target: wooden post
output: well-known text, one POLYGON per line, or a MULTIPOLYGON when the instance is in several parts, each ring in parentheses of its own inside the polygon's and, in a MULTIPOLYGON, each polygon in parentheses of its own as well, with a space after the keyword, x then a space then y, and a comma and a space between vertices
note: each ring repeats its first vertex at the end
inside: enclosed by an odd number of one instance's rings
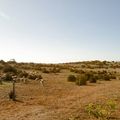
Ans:
POLYGON ((0 74, 0 84, 2 84, 2 78, 0 74))
POLYGON ((16 97, 15 92, 15 80, 13 78, 13 97, 12 98, 14 102, 15 100, 15 95, 16 97))
POLYGON ((12 92, 13 92, 12 100, 15 101, 16 100, 16 96, 15 85, 16 79, 15 81, 16 76, 14 76, 13 79, 13 88, 12 92))

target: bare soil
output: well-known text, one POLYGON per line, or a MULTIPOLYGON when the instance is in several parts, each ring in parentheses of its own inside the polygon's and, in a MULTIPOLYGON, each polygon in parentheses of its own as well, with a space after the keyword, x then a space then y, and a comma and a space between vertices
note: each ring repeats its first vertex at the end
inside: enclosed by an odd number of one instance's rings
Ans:
POLYGON ((12 83, 3 83, 3 85, 0 85, 0 120, 69 120, 76 117, 77 120, 90 120, 89 116, 87 114, 84 109, 85 106, 90 103, 101 102, 101 103, 109 99, 115 99, 118 105, 118 110, 116 111, 114 120, 120 120, 120 111, 119 107, 120 101, 120 80, 105 81, 101 81, 95 84, 90 83, 86 86, 78 86, 74 84, 76 83, 69 82, 67 81, 67 77, 70 73, 61 72, 63 73, 55 74, 44 74, 42 75, 45 80, 45 85, 44 87, 40 85, 38 81, 30 81, 26 84, 22 83, 16 83, 16 90, 17 100, 14 102, 8 98, 8 93, 12 88, 12 83))

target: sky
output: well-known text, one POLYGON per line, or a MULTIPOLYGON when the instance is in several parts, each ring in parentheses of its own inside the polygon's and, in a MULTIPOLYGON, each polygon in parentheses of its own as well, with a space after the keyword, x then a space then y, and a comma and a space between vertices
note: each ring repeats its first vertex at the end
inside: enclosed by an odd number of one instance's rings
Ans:
POLYGON ((0 0, 0 59, 7 61, 14 58, 18 62, 26 62, 49 63, 54 63, 71 62, 89 60, 103 60, 116 61, 120 61, 120 4, 120 0, 0 0))

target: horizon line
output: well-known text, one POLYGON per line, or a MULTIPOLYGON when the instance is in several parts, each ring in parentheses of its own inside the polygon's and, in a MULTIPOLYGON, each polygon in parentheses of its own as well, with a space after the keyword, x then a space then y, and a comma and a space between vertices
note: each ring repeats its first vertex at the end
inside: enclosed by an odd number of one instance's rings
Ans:
POLYGON ((28 61, 17 61, 16 59, 12 59, 8 60, 0 59, 1 62, 3 60, 4 62, 8 62, 12 61, 10 62, 23 63, 28 63, 41 64, 62 64, 73 63, 86 62, 98 61, 103 62, 103 61, 110 62, 120 62, 120 60, 107 60, 103 59, 105 60, 100 59, 96 59, 84 60, 78 60, 74 61, 73 59, 73 61, 59 62, 42 62, 28 61))

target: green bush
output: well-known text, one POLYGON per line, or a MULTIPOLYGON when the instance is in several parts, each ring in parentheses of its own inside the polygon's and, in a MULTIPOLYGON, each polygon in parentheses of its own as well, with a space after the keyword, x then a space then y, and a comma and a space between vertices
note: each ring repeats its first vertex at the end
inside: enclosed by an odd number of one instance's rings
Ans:
POLYGON ((75 82, 76 81, 76 77, 73 75, 69 75, 68 77, 68 81, 71 82, 75 82))
POLYGON ((81 74, 83 75, 78 76, 76 80, 76 84, 81 86, 82 85, 86 85, 87 83, 87 76, 85 74, 81 74))
POLYGON ((91 103, 89 104, 85 107, 85 111, 89 114, 90 118, 92 116, 98 119, 103 120, 107 120, 111 117, 113 112, 115 112, 116 108, 116 102, 114 101, 110 100, 105 103, 103 104, 95 104, 91 103))

